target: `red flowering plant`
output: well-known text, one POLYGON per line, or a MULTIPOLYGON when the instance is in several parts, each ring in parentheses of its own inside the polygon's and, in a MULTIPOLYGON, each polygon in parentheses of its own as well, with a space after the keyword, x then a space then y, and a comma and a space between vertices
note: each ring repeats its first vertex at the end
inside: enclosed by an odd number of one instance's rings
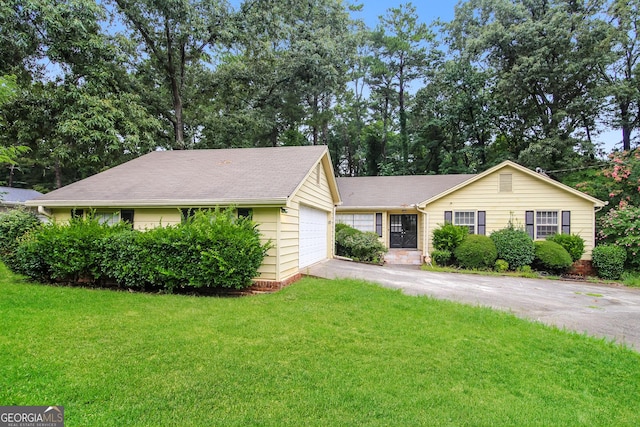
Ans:
POLYGON ((609 155, 610 161, 608 167, 602 171, 604 177, 609 178, 607 188, 611 207, 629 204, 640 206, 640 149, 636 149, 631 151, 615 152, 609 155))

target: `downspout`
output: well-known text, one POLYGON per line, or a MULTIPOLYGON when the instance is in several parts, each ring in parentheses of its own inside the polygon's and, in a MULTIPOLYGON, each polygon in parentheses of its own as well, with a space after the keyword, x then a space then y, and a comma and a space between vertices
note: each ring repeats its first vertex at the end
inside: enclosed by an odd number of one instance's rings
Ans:
POLYGON ((419 205, 415 203, 416 210, 423 214, 424 222, 422 244, 423 242, 423 261, 429 263, 430 261, 430 256, 428 250, 428 242, 427 238, 428 234, 428 212, 424 210, 420 209, 419 205))
POLYGON ((37 208, 37 212, 42 215, 46 217, 47 219, 51 219, 52 215, 51 211, 43 206, 41 205, 40 204, 37 208))

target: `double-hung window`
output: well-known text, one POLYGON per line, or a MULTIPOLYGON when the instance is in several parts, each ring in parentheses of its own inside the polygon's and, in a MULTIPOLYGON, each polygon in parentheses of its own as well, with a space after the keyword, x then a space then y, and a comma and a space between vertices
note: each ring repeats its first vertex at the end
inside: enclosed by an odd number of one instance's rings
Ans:
POLYGON ((559 233, 570 234, 571 230, 571 211, 540 210, 538 211, 526 211, 525 219, 526 229, 530 237, 537 239, 544 239, 548 236, 559 233))
POLYGON ((378 236, 382 236, 382 213, 344 214, 336 214, 336 222, 345 224, 364 232, 375 232, 378 236))
POLYGON ((444 217, 445 223, 451 223, 458 226, 464 226, 468 228, 470 234, 486 235, 486 211, 477 210, 479 211, 444 211, 444 217))

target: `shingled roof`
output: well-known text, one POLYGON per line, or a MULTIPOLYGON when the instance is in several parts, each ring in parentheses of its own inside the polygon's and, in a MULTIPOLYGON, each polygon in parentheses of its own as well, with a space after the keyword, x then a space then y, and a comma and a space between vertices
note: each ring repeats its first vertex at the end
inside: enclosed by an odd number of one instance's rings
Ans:
POLYGON ((58 206, 196 206, 211 206, 221 204, 235 204, 272 205, 285 204, 317 162, 328 153, 326 146, 302 146, 294 147, 165 151, 153 152, 98 174, 51 192, 29 203, 31 205, 58 206))
POLYGON ((347 177, 337 178, 340 194, 343 202, 340 209, 353 208, 392 208, 413 206, 433 197, 475 176, 471 174, 452 174, 450 175, 429 175, 395 176, 353 177, 347 177))
POLYGON ((28 189, 23 189, 17 188, 0 186, 0 204, 9 205, 20 205, 29 200, 42 196, 42 193, 34 190, 28 189))

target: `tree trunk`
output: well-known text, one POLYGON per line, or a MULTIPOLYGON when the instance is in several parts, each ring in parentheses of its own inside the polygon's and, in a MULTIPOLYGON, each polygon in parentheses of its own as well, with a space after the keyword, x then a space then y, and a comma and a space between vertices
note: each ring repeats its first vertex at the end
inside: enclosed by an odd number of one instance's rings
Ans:
POLYGON ((629 102, 622 102, 619 104, 620 110, 621 119, 622 139, 623 151, 629 151, 631 147, 630 141, 631 141, 632 126, 630 118, 629 106, 629 102))

